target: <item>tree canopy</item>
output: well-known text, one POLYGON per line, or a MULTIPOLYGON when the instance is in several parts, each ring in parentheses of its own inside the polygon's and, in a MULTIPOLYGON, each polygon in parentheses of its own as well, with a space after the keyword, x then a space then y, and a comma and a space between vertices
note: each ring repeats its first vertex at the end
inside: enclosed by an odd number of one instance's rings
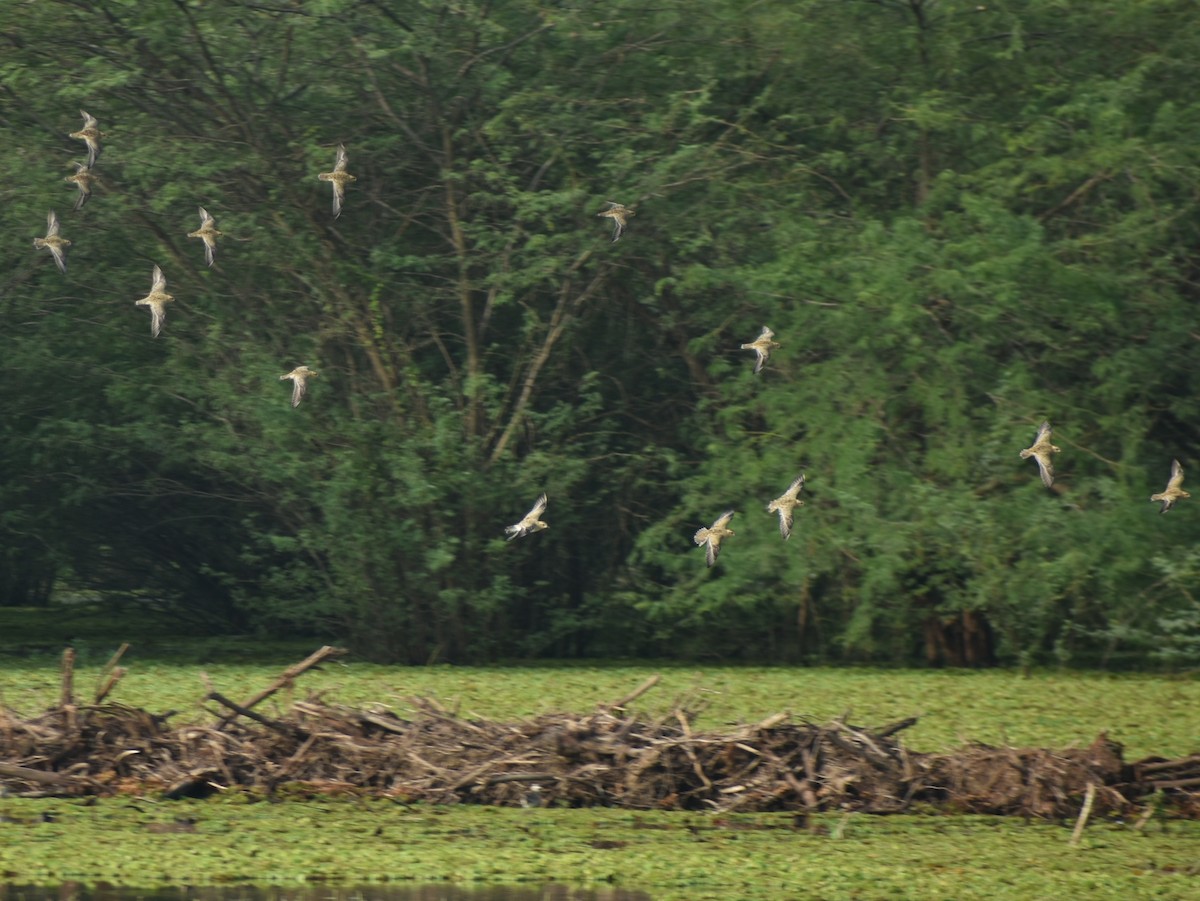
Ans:
POLYGON ((1166 484, 1173 458, 1190 470, 1200 438, 1197 300, 1200 286, 1200 41, 1183 0, 964 3, 951 0, 577 2, 386 0, 45 0, 0 7, 0 126, 2 130, 0 432, 0 604, 37 604, 79 590, 165 602, 193 627, 334 633, 375 659, 401 661, 632 655, 802 660, 1137 663, 1200 659, 1200 508, 1185 499, 1165 516, 1147 498, 1166 484), (103 135, 89 200, 65 180, 87 156, 79 111, 95 115, 103 135), (1019 454, 1048 418, 1060 452, 1051 489, 1019 454), (709 570, 691 535, 727 509, 737 510, 718 563, 709 570), (807 480, 788 541, 764 506, 802 472, 807 480), (31 242, 53 209, 70 244, 65 275, 31 242), (143 298, 157 264, 174 298, 154 339, 143 298), (354 177, 337 218, 325 180, 341 144, 354 177), (510 542, 504 533, 546 492, 548 529, 510 542), (766 325, 780 342, 759 374, 745 349, 766 325), (211 269, 195 232, 202 207, 221 231, 211 269), (318 372, 297 408, 281 376, 302 364, 318 372), (635 211, 619 242, 600 213, 610 200, 635 211))

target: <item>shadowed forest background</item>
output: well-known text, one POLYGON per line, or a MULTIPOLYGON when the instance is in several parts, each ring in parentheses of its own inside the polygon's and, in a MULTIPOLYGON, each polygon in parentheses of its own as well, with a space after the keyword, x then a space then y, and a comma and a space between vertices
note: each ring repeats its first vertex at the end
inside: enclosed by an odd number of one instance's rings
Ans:
POLYGON ((1184 500, 1164 517, 1147 498, 1164 487, 1174 457, 1200 486, 1200 103, 1200 36, 1186 0, 956 2, 952 0, 576 0, 570 3, 349 0, 39 0, 0 7, 0 317, 0 605, 147 603, 170 610, 183 629, 336 636, 374 660, 411 662, 609 656, 975 664, 1193 665, 1200 660, 1200 500, 1184 500), (76 213, 72 162, 85 159, 79 109, 93 113, 105 134, 93 197, 76 213), (1052 490, 1018 454, 1048 417, 1060 448, 1052 490), (763 507, 803 471, 809 479, 789 542, 763 507), (717 565, 708 571, 691 534, 730 507, 738 511, 717 565), (142 297, 157 263, 173 296, 161 338, 152 339, 142 297), (71 242, 66 276, 32 243, 53 208, 71 242), (344 141, 353 175, 342 217, 332 218, 326 172, 344 141), (548 530, 508 544, 503 534, 546 491, 548 530), (742 349, 766 324, 782 345, 759 376, 742 349), (202 205, 223 233, 211 271, 193 238, 202 205), (321 372, 296 410, 280 375, 303 363, 321 372), (609 199, 637 209, 619 243, 597 213, 609 199))

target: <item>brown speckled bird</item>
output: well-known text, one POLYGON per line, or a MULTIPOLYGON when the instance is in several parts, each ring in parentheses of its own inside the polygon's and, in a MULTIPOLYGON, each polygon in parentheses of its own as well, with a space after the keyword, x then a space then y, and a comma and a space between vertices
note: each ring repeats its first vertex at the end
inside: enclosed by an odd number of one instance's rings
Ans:
POLYGON ((60 271, 66 273, 66 253, 72 242, 60 236, 60 224, 54 211, 50 211, 47 217, 47 232, 45 238, 37 237, 33 238, 33 245, 35 249, 49 249, 60 271))
POLYGON ((331 182, 333 190, 333 210, 334 218, 340 217, 345 197, 345 188, 348 183, 356 181, 356 177, 347 172, 348 157, 344 143, 340 144, 337 149, 335 165, 332 171, 318 174, 319 180, 331 182))
POLYGON ((200 228, 187 234, 188 238, 201 238, 204 244, 207 266, 212 267, 215 260, 216 238, 223 234, 215 226, 215 221, 205 208, 199 207, 199 213, 201 224, 200 228))
POLYGON ((636 215, 635 211, 619 203, 607 200, 606 208, 597 214, 597 216, 613 219, 614 227, 612 243, 618 241, 626 228, 628 218, 636 215))
POLYGON ((136 301, 136 305, 149 307, 152 315, 151 330, 153 337, 158 337, 165 319, 165 304, 174 301, 173 296, 165 292, 166 280, 159 266, 155 264, 152 276, 152 287, 150 293, 145 297, 136 301))
POLYGON ((543 492, 537 499, 532 509, 518 523, 504 527, 509 541, 548 528, 547 524, 539 519, 547 508, 547 495, 543 492))
POLYGON ((1054 445, 1050 441, 1052 430, 1049 421, 1044 421, 1039 428, 1035 441, 1030 447, 1019 452, 1022 459, 1034 458, 1039 468, 1041 479, 1046 487, 1051 487, 1054 479, 1054 469, 1051 454, 1060 453, 1060 448, 1054 445))
POLYGON ((757 356, 754 371, 756 373, 760 372, 766 364, 772 350, 781 346, 778 342, 772 340, 775 334, 769 327, 764 326, 760 335, 755 341, 741 344, 741 349, 755 350, 757 356))
POLYGON ((1167 485, 1164 491, 1151 496, 1151 500, 1162 504, 1160 513, 1165 513, 1173 506, 1176 501, 1182 498, 1189 498, 1191 494, 1181 489, 1184 473, 1178 460, 1172 460, 1171 474, 1167 485))
POLYGON ((91 184, 96 178, 88 166, 84 164, 75 162, 76 174, 64 178, 65 181, 75 184, 78 188, 79 193, 73 208, 76 211, 80 210, 91 196, 92 190, 91 184))
POLYGON ((720 551, 721 542, 724 538, 735 534, 735 532, 727 527, 729 522, 735 514, 735 510, 729 510, 724 513, 709 527, 699 529, 694 536, 694 540, 697 545, 705 547, 707 566, 712 568, 720 551))
POLYGON ((789 538, 793 522, 794 508, 798 506, 803 506, 804 502, 798 498, 805 482, 805 476, 802 474, 791 483, 786 491, 767 505, 767 512, 778 512, 780 532, 785 540, 789 538))
POLYGON ((280 376, 280 380, 293 380, 293 388, 291 404, 294 409, 299 405, 306 392, 306 383, 308 378, 318 376, 318 372, 310 369, 307 365, 301 365, 286 374, 280 376))
POLYGON ((84 126, 78 131, 70 133, 69 137, 84 141, 88 148, 88 157, 87 168, 93 168, 100 154, 101 148, 99 140, 105 136, 99 129, 97 119, 83 110, 79 111, 84 120, 84 126))

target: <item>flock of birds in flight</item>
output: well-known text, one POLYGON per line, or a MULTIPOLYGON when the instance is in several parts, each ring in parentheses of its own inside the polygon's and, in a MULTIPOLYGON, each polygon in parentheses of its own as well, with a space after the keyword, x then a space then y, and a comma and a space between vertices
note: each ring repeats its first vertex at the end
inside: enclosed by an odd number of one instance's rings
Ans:
MULTIPOLYGON (((80 110, 84 125, 77 131, 69 133, 69 137, 85 142, 88 153, 86 163, 74 162, 76 173, 63 179, 77 186, 79 194, 72 209, 79 211, 91 196, 95 174, 93 170, 101 152, 101 139, 105 137, 96 118, 87 112, 80 110)), ((160 267, 154 264, 150 291, 146 296, 135 301, 135 305, 148 307, 151 314, 151 335, 156 338, 160 335, 166 316, 166 305, 175 299, 166 290, 166 279, 160 267)), ((72 242, 61 235, 61 223, 52 209, 47 216, 47 231, 45 237, 35 237, 32 242, 35 249, 48 249, 59 270, 65 274, 67 269, 66 256, 72 242)), ((344 145, 339 145, 333 171, 318 174, 317 179, 333 183, 333 213, 335 218, 340 216, 344 202, 346 185, 357 179, 347 171, 348 158, 344 145)), ((186 236, 203 241, 206 264, 210 268, 214 265, 218 239, 223 233, 216 228, 215 218, 203 207, 199 207, 200 227, 186 236)), ((293 382, 292 406, 297 407, 306 392, 307 380, 319 374, 304 364, 279 377, 293 382)))
MULTIPOLYGON (((1043 421, 1033 444, 1019 453, 1021 459, 1033 458, 1038 466, 1041 479, 1047 488, 1053 486, 1054 474, 1052 455, 1062 450, 1051 443, 1052 428, 1048 421, 1043 421)), ((805 483, 805 476, 802 472, 780 496, 770 501, 766 507, 767 512, 778 514, 780 534, 785 541, 789 538, 792 530, 795 508, 805 504, 799 497, 805 483)), ((723 539, 736 534, 728 525, 736 512, 731 509, 725 511, 709 526, 696 531, 693 538, 695 544, 704 548, 708 567, 712 567, 717 560, 723 539)), ((1151 495, 1152 501, 1161 503, 1160 513, 1166 513, 1179 499, 1191 497, 1181 486, 1184 474, 1178 459, 1172 461, 1171 472, 1165 491, 1151 495)), ((547 507, 547 495, 542 493, 528 514, 519 522, 505 528, 510 540, 548 528, 541 518, 547 507)), ((754 349, 759 354, 754 372, 759 372, 772 347, 780 346, 771 340, 773 332, 765 327, 758 341, 742 345, 742 349, 754 349)))
MULTIPOLYGON (((100 155, 102 132, 95 117, 82 110, 83 127, 68 136, 86 143, 88 152, 87 163, 74 162, 76 173, 64 179, 76 185, 79 191, 73 210, 80 210, 92 194, 93 169, 100 155)), ((1053 486, 1054 474, 1052 455, 1060 452, 1060 448, 1051 443, 1051 424, 1046 421, 1041 424, 1033 444, 1019 453, 1022 459, 1033 458, 1038 466, 1041 479, 1047 488, 1053 486)), ((333 170, 317 174, 317 178, 332 185, 332 210, 335 220, 342 213, 347 185, 357 180, 348 170, 348 156, 344 144, 338 144, 333 170)), ((767 512, 778 514, 781 537, 786 540, 790 537, 796 507, 805 505, 799 497, 806 480, 803 473, 792 481, 786 490, 766 506, 767 512)), ((725 510, 710 526, 698 529, 693 538, 695 544, 704 548, 708 567, 715 565, 723 540, 736 533, 728 527, 736 511, 725 510)), ((151 291, 134 304, 150 308, 152 337, 159 337, 165 318, 165 305, 174 299, 166 290, 166 278, 157 264, 153 267, 151 291)), ((33 239, 33 248, 49 250, 58 268, 66 273, 66 253, 72 242, 61 236, 61 225, 54 210, 47 216, 47 234, 33 239)), ((526 515, 518 522, 504 528, 509 541, 549 528, 542 518, 547 506, 547 495, 543 492, 526 515)), ((214 265, 218 238, 222 235, 206 208, 199 207, 200 227, 186 236, 203 240, 207 267, 214 265)), ((1181 488, 1184 473, 1178 459, 1172 461, 1170 478, 1164 491, 1151 496, 1152 501, 1161 503, 1160 513, 1166 513, 1179 499, 1191 496, 1181 488)), ((761 372, 774 349, 780 347, 772 330, 765 325, 757 339, 739 346, 756 353, 754 373, 761 372)), ((635 211, 617 202, 609 201, 597 215, 613 221, 613 244, 620 239, 635 211)), ((307 380, 319 374, 304 364, 279 377, 293 382, 292 407, 297 407, 306 393, 307 380)))

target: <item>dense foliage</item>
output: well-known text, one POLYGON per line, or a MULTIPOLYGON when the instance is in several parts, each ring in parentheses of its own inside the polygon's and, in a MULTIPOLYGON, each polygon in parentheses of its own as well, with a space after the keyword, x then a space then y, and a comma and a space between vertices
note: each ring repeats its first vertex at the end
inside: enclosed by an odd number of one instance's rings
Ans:
POLYGON ((1 261, 0 604, 36 603, 81 590, 169 602, 194 625, 332 632, 381 661, 638 654, 797 659, 1109 662, 1200 659, 1200 509, 1186 499, 1164 517, 1147 498, 1164 487, 1173 457, 1189 468, 1200 440, 1197 300, 1200 256, 1200 43, 1185 0, 971 3, 937 0, 492 3, 469 0, 220 0, 45 0, 0 7, 1 261), (85 155, 78 109, 95 114, 104 133, 94 196, 77 212, 67 176, 85 155), (1045 417, 1055 425, 1057 482, 1046 489, 1019 455, 1045 417), (802 470, 809 479, 789 542, 762 507, 802 470), (736 533, 710 571, 690 536, 732 506, 736 533), (66 276, 29 243, 53 207, 71 244, 66 276), (174 297, 161 337, 152 340, 142 297, 158 264, 174 297), (323 173, 344 141, 355 181, 336 220, 323 173), (549 530, 508 544, 504 531, 547 491, 549 530), (742 349, 767 323, 781 345, 759 375, 742 349), (212 270, 194 238, 202 205, 223 233, 212 270), (619 243, 596 214, 609 199, 637 209, 619 243), (303 362, 320 372, 296 410, 281 375, 303 362))

